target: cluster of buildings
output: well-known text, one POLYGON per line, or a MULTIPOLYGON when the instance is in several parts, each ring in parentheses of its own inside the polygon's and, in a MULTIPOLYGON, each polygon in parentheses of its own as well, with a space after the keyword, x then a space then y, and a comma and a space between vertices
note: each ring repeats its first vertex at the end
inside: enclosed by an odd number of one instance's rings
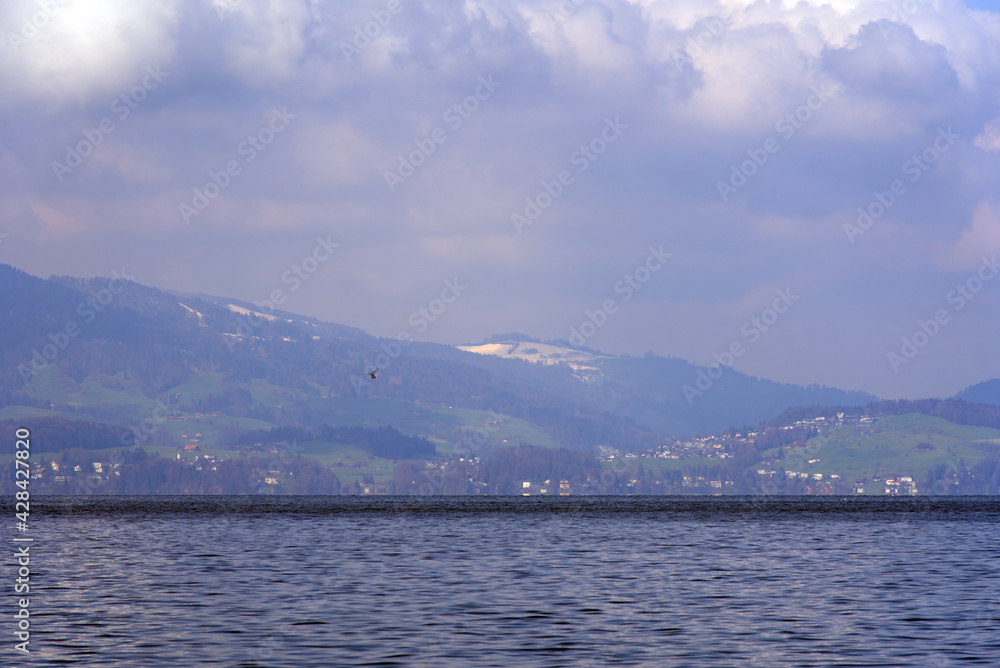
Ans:
MULTIPOLYGON (((881 489, 884 495, 901 496, 910 496, 918 494, 917 484, 910 475, 896 475, 884 477, 878 475, 873 475, 870 482, 876 484, 878 489, 881 489)), ((869 487, 869 479, 865 478, 854 481, 854 490, 856 494, 864 494, 869 487)))
POLYGON ((556 493, 560 496, 567 496, 571 494, 570 484, 568 480, 558 480, 548 479, 540 483, 529 481, 522 481, 521 496, 542 495, 551 495, 556 493))
POLYGON ((714 459, 724 460, 732 456, 731 449, 733 445, 732 440, 753 443, 752 437, 756 433, 748 434, 749 442, 742 434, 738 434, 734 437, 724 439, 718 436, 712 436, 682 440, 681 439, 663 444, 653 451, 652 456, 656 458, 671 459, 691 458, 714 459))
POLYGON ((52 460, 47 465, 43 462, 33 468, 32 473, 32 479, 40 482, 51 479, 56 482, 64 482, 78 479, 81 473, 87 479, 94 480, 109 479, 113 476, 120 476, 120 463, 92 462, 89 467, 83 464, 67 465, 52 460))
POLYGON ((691 476, 685 475, 682 479, 682 486, 686 488, 707 487, 722 491, 726 490, 733 491, 736 482, 730 480, 708 480, 703 476, 691 476))
MULTIPOLYGON (((788 478, 796 478, 810 480, 821 481, 825 479, 830 480, 836 480, 841 477, 837 474, 831 474, 824 476, 824 473, 816 473, 802 472, 789 470, 784 472, 788 478)), ((757 469, 756 473, 760 476, 773 477, 776 472, 772 470, 761 469, 757 469)), ((810 460, 810 463, 820 461, 818 460, 810 460)))
MULTIPOLYGON (((746 433, 726 434, 676 440, 664 443, 652 452, 639 455, 627 452, 623 457, 630 458, 639 456, 669 459, 685 459, 690 458, 723 460, 733 457, 736 449, 743 445, 753 445, 758 435, 754 430, 746 433)), ((778 428, 783 431, 797 430, 804 433, 806 438, 829 428, 844 425, 864 425, 874 423, 878 418, 874 416, 848 415, 839 411, 834 418, 821 416, 796 421, 778 428)), ((915 495, 919 492, 911 475, 896 474, 886 477, 874 475, 871 482, 879 483, 878 492, 887 495, 915 495)), ((784 470, 787 478, 801 480, 825 488, 842 481, 839 474, 796 470, 784 470)), ((734 482, 725 480, 707 480, 700 476, 683 476, 683 486, 693 488, 706 487, 724 492, 734 482)), ((772 455, 764 458, 762 463, 766 468, 756 468, 757 477, 771 480, 776 474, 781 455, 772 455)), ((855 481, 854 490, 856 494, 876 493, 874 486, 866 479, 855 481)), ((602 448, 598 456, 602 461, 609 462, 622 455, 612 448, 602 448)), ((809 458, 807 454, 789 463, 819 464, 821 460, 817 457, 809 458)), ((791 448, 806 446, 807 442, 804 438, 795 440, 790 444, 791 448)))
POLYGON ((800 420, 790 424, 782 426, 781 429, 793 429, 803 427, 811 427, 819 429, 826 427, 855 424, 868 424, 873 423, 879 418, 872 416, 857 416, 847 415, 842 412, 838 412, 835 418, 828 418, 821 416, 806 420, 800 420))

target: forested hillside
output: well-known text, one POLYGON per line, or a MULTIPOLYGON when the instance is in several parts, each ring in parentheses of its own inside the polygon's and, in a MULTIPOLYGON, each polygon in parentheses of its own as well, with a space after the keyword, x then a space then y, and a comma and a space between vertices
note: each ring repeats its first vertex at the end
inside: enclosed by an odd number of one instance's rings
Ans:
POLYGON ((394 425, 393 413, 402 402, 422 418, 395 425, 410 434, 436 435, 444 440, 477 430, 462 411, 488 411, 527 425, 518 441, 558 444, 571 449, 587 449, 602 444, 627 449, 653 448, 666 435, 709 432, 735 424, 765 419, 792 405, 823 402, 863 403, 872 397, 826 388, 804 388, 754 379, 728 369, 715 388, 693 405, 683 399, 682 385, 696 380, 700 367, 654 356, 610 358, 595 377, 583 379, 567 364, 546 365, 469 353, 449 346, 373 337, 355 328, 329 323, 236 300, 200 295, 179 295, 137 284, 123 277, 81 279, 68 277, 39 278, 0 264, 0 311, 8 314, 0 334, 0 418, 52 416, 134 427, 139 442, 178 443, 183 430, 173 428, 180 417, 214 422, 205 428, 213 434, 288 425, 314 429, 351 420, 369 425, 394 425), (376 382, 365 374, 377 365, 381 370, 376 382), (157 428, 135 429, 145 420, 157 428))

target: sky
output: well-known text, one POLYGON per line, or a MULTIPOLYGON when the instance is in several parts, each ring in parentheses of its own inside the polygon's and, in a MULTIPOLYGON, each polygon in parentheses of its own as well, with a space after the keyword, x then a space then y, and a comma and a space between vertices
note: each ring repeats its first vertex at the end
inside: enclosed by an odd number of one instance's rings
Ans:
POLYGON ((357 2, 246 0, 8 0, 0 8, 0 259, 34 275, 108 276, 123 269, 139 283, 171 290, 232 297, 363 329, 378 336, 467 345, 507 331, 572 342, 615 354, 653 352, 781 381, 864 390, 885 398, 943 396, 1000 374, 1000 266, 1000 16, 989 3, 954 0, 481 1, 361 0, 357 2))

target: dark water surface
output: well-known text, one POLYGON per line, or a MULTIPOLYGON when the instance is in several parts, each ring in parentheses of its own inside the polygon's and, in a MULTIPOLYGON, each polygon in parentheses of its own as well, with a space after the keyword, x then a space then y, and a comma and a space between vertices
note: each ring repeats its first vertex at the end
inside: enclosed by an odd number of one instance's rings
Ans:
MULTIPOLYGON (((31 656, 17 656, 9 639, 2 655, 14 665, 143 666, 946 666, 1000 666, 1000 498, 563 497, 38 497, 32 499, 31 656)), ((5 611, 15 610, 11 586, 6 586, 5 611)))

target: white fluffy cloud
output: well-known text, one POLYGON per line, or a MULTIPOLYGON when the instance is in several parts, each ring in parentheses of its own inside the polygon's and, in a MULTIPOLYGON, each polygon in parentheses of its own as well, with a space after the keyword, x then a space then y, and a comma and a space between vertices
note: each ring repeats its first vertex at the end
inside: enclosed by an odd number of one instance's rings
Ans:
POLYGON ((976 268, 981 262, 983 257, 1000 253, 1000 207, 989 201, 982 201, 977 204, 973 211, 969 224, 954 243, 943 247, 941 254, 941 263, 945 268, 957 271, 969 271, 976 268))
POLYGON ((988 152, 1000 152, 1000 118, 996 118, 989 122, 980 134, 975 137, 974 141, 974 145, 988 152))
POLYGON ((0 87, 5 93, 0 99, 0 107, 12 107, 22 112, 27 108, 55 110, 68 103, 86 105, 124 91, 135 84, 134 78, 148 66, 165 63, 173 59, 175 34, 181 9, 177 0, 14 0, 3 4, 0 14, 6 52, 0 60, 0 87))

